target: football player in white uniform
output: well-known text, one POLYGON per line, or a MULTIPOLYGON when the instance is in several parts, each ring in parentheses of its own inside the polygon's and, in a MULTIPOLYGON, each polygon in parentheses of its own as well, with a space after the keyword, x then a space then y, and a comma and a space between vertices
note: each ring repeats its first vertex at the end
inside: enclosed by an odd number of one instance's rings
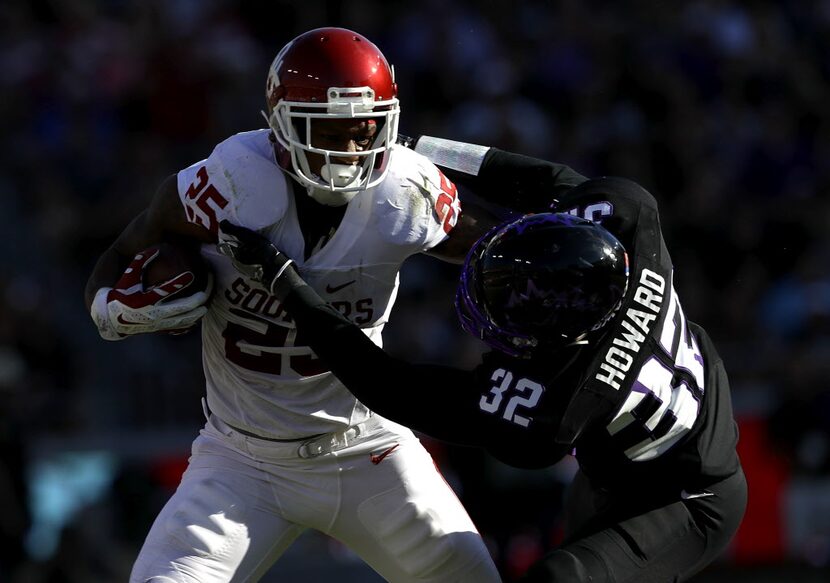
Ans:
POLYGON ((356 399, 306 345, 281 305, 254 273, 241 272, 216 248, 221 220, 261 233, 288 254, 305 280, 378 344, 397 292, 400 263, 417 252, 461 259, 482 227, 461 216, 455 187, 429 160, 414 151, 396 145, 399 106, 393 72, 378 48, 362 36, 344 29, 326 28, 307 32, 287 44, 274 59, 267 79, 268 129, 236 134, 218 145, 209 157, 165 180, 148 209, 136 217, 99 260, 87 285, 85 299, 103 338, 115 341, 137 333, 179 330, 201 322, 208 422, 194 442, 188 468, 179 487, 155 521, 134 566, 130 581, 211 583, 258 580, 305 528, 317 529, 344 543, 389 581, 499 581, 498 573, 473 523, 412 431, 375 414, 356 399), (186 272, 145 290, 138 277, 155 256, 139 253, 153 244, 171 239, 199 246, 213 273, 214 289, 181 297, 194 278, 186 272))

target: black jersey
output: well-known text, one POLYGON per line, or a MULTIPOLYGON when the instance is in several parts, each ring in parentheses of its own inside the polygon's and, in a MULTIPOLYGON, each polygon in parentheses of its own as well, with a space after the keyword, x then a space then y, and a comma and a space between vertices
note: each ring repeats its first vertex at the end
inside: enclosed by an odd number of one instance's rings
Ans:
MULTIPOLYGON (((621 241, 629 254, 629 284, 622 305, 602 331, 601 337, 589 340, 588 346, 571 348, 574 354, 523 362, 495 355, 478 366, 477 378, 491 378, 490 386, 482 384, 481 410, 529 429, 538 421, 544 425, 545 438, 534 436, 531 442, 573 446, 584 473, 611 486, 623 476, 634 482, 655 472, 687 482, 694 477, 704 482, 722 478, 737 469, 736 445, 737 431, 733 420, 727 380, 720 358, 702 328, 688 321, 673 285, 673 267, 661 233, 657 204, 653 196, 633 182, 621 179, 585 182, 560 197, 554 209, 597 221, 621 241)), ((506 463, 527 464, 525 458, 514 459, 510 449, 499 448, 497 454, 506 463)))
MULTIPOLYGON (((600 484, 635 487, 659 473, 662 483, 705 484, 733 473, 738 465, 735 449, 737 437, 723 365, 704 331, 687 320, 673 285, 673 267, 662 236, 656 200, 632 181, 617 179, 612 194, 587 182, 573 188, 583 179, 576 173, 566 173, 573 184, 557 190, 555 203, 537 174, 535 188, 519 189, 523 196, 510 201, 522 211, 547 210, 552 202, 557 210, 597 221, 620 240, 628 252, 630 277, 623 303, 596 339, 537 359, 516 359, 493 351, 472 372, 442 366, 413 364, 387 355, 307 288, 290 295, 285 304, 315 351, 358 398, 380 414, 439 439, 484 447, 500 460, 518 467, 545 467, 574 452, 584 472, 600 484)), ((511 171, 509 156, 488 168, 491 174, 478 177, 493 185, 492 174, 511 171)), ((555 181, 560 171, 543 174, 555 181)))

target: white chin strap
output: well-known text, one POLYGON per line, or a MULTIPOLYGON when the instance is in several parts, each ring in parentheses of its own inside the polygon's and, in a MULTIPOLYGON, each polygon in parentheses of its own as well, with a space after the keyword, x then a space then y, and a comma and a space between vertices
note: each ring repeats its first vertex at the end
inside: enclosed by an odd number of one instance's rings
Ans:
MULTIPOLYGON (((361 167, 357 165, 331 163, 323 165, 320 172, 322 180, 327 184, 339 188, 347 188, 358 184, 361 179, 363 171, 361 167)), ((348 191, 333 191, 324 187, 308 186, 309 195, 319 203, 330 206, 340 206, 346 204, 357 194, 358 190, 348 191)))

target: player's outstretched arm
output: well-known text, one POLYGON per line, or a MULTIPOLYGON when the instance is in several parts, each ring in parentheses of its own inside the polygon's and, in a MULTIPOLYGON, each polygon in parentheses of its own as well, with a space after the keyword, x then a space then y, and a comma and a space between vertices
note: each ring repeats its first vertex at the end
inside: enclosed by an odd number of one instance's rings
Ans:
POLYGON ((86 305, 102 337, 108 340, 118 340, 132 334, 188 328, 204 315, 208 292, 200 292, 184 298, 175 297, 193 282, 193 274, 183 274, 145 290, 141 284, 141 271, 155 259, 156 253, 141 253, 162 241, 174 239, 178 242, 196 245, 214 240, 209 231, 187 221, 178 194, 175 174, 163 182, 148 208, 134 218, 114 242, 99 258, 86 284, 85 293, 86 305))
POLYGON ((457 444, 484 447, 492 455, 511 466, 532 469, 553 465, 570 451, 571 447, 551 443, 541 452, 535 446, 538 438, 513 426, 508 428, 499 417, 481 411, 482 388, 473 372, 444 366, 412 363, 392 357, 376 345, 356 326, 323 300, 297 276, 293 268, 288 272, 297 280, 284 287, 284 306, 315 352, 356 397, 371 409, 388 418, 437 439, 457 444))
POLYGON ((492 203, 504 206, 522 213, 550 211, 550 204, 571 188, 585 181, 585 177, 568 166, 495 148, 429 136, 420 136, 414 139, 403 136, 398 141, 424 155, 443 170, 456 183, 467 187, 475 194, 492 203))

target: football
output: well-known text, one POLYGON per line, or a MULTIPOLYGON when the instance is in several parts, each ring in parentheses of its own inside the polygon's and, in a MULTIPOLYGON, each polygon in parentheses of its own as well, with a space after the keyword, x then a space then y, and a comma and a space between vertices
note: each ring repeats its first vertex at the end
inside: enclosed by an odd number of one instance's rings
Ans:
MULTIPOLYGON (((145 289, 165 282, 182 273, 189 271, 194 274, 195 280, 184 290, 176 296, 185 297, 207 289, 209 281, 209 269, 207 264, 197 248, 164 242, 159 245, 159 255, 145 265, 142 275, 142 283, 145 289)), ((151 252, 149 248, 146 252, 151 252)))

